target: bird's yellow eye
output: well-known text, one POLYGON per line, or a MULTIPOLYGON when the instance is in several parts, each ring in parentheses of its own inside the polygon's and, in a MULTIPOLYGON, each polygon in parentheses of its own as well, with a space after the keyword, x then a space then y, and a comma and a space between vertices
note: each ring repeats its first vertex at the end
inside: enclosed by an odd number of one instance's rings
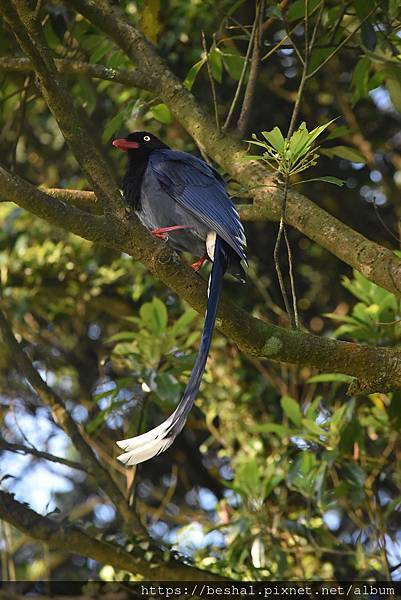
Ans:
POLYGON ((150 141, 151 137, 150 139, 150 136, 146 135, 147 136, 144 136, 143 140, 146 141, 150 141))

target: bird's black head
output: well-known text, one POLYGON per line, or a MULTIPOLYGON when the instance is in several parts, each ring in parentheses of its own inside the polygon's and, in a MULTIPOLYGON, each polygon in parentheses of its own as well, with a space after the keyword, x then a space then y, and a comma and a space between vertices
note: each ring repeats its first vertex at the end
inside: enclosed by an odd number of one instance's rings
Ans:
POLYGON ((113 145, 121 150, 129 153, 133 157, 147 157, 153 150, 169 148, 169 147, 151 133, 144 131, 139 132, 132 132, 127 137, 113 140, 113 145))

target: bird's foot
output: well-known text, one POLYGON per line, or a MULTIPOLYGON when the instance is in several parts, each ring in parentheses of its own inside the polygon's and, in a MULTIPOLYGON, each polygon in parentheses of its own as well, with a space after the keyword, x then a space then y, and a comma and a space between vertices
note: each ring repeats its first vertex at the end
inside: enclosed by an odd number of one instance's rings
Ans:
POLYGON ((186 229, 192 229, 192 226, 176 225, 174 226, 173 226, 158 228, 151 230, 152 235, 160 239, 166 240, 168 237, 168 233, 174 231, 186 229))
POLYGON ((192 262, 191 266, 195 271, 199 271, 202 266, 207 259, 208 257, 206 253, 205 255, 193 263, 192 262))

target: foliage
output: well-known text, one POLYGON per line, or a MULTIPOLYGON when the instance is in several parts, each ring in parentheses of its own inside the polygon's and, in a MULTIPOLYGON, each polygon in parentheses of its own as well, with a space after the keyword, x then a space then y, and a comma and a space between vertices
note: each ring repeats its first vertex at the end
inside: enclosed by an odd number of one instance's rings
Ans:
MULTIPOLYGON (((317 138, 333 121, 331 121, 321 126, 316 128, 309 132, 304 121, 300 126, 289 138, 284 138, 280 130, 277 126, 269 132, 263 130, 262 134, 265 140, 261 142, 254 133, 249 143, 263 148, 263 154, 249 157, 251 159, 263 160, 275 171, 285 179, 289 178, 306 170, 313 166, 316 166, 319 155, 319 149, 314 147, 314 143, 317 138)), ((341 186, 345 182, 335 177, 326 176, 307 180, 310 181, 322 181, 341 186)))
MULTIPOLYGON (((189 561, 215 574, 241 579, 382 579, 399 575, 401 486, 399 465, 401 402, 399 391, 350 397, 346 391, 350 378, 339 373, 322 373, 240 354, 235 345, 216 332, 204 380, 188 425, 169 452, 140 467, 134 475, 117 467, 115 440, 156 425, 175 408, 190 371, 199 340, 201 321, 179 298, 155 280, 140 263, 49 225, 14 205, 0 203, 0 265, 1 303, 19 340, 43 378, 62 396, 73 418, 122 489, 131 492, 135 510, 153 538, 164 547, 173 548, 184 566, 189 561)), ((353 0, 346 2, 308 0, 309 34, 317 27, 296 129, 285 139, 302 73, 305 35, 305 0, 290 0, 282 11, 272 0, 264 3, 263 23, 270 22, 263 35, 259 74, 247 132, 250 143, 264 149, 256 158, 298 185, 312 180, 311 197, 336 217, 383 246, 398 247, 401 175, 399 128, 401 88, 401 12, 398 1, 353 0), (314 166, 311 179, 302 182, 302 172, 314 166), (314 145, 325 132, 324 148, 314 145), (326 183, 344 183, 341 190, 326 183)), ((2 487, 57 523, 71 523, 116 546, 132 547, 114 507, 87 473, 5 448, 4 440, 80 462, 71 439, 59 428, 2 345, 0 351, 1 430, 2 487)), ((152 2, 125 0, 119 4, 121 17, 142 28, 175 73, 208 110, 224 121, 239 87, 240 101, 250 80, 246 58, 255 12, 255 3, 242 0, 152 2), (200 32, 206 35, 207 56, 200 32)), ((400 301, 295 231, 288 231, 302 325, 319 336, 329 335, 350 341, 399 347, 400 301)), ((3 71, 0 92, 0 162, 37 186, 90 189, 30 73, 3 71)), ((66 75, 72 103, 83 107, 93 125, 93 136, 121 179, 126 156, 116 155, 109 142, 120 130, 149 129, 175 148, 196 152, 195 146, 161 98, 137 87, 75 74, 66 75)), ((39 3, 46 42, 56 58, 75 60, 112 69, 133 69, 132 61, 110 39, 65 4, 39 3)), ((4 578, 33 579, 122 579, 136 576, 63 551, 51 554, 3 522, 4 578)), ((250 262, 247 286, 225 281, 226 292, 250 313, 279 325, 287 324, 271 262, 277 228, 271 222, 246 223, 250 262)), ((22 52, 7 25, 1 23, 0 56, 22 57, 22 52)), ((235 106, 233 124, 241 108, 235 106)))
POLYGON ((344 287, 359 301, 353 307, 350 315, 340 315, 333 313, 326 314, 332 319, 344 323, 334 331, 333 335, 337 337, 346 335, 357 341, 374 343, 392 346, 398 345, 400 338, 400 310, 399 301, 395 296, 366 279, 359 272, 354 272, 354 277, 351 281, 347 276, 343 281, 344 287))

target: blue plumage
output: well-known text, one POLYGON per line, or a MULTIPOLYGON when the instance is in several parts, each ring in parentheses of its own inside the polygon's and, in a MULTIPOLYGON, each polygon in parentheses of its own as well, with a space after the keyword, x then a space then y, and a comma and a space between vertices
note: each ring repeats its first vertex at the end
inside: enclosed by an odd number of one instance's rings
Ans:
POLYGON ((176 202, 205 224, 210 230, 214 231, 227 242, 240 258, 246 262, 244 250, 245 240, 244 230, 237 211, 227 194, 224 183, 216 171, 203 161, 187 153, 162 149, 152 152, 149 159, 148 168, 154 172, 162 188, 176 202))
POLYGON ((184 152, 172 151, 152 134, 145 132, 135 132, 124 139, 114 140, 113 145, 128 152, 129 166, 123 181, 124 198, 136 213, 143 224, 156 235, 163 237, 176 249, 190 252, 199 256, 208 256, 213 262, 209 285, 208 302, 200 348, 189 380, 177 409, 160 425, 146 433, 117 443, 125 452, 117 458, 126 465, 134 465, 147 460, 167 449, 183 428, 200 386, 210 347, 224 273, 228 271, 244 282, 244 268, 247 264, 244 250, 246 243, 243 227, 236 209, 226 192, 224 181, 214 169, 202 160, 184 152))

